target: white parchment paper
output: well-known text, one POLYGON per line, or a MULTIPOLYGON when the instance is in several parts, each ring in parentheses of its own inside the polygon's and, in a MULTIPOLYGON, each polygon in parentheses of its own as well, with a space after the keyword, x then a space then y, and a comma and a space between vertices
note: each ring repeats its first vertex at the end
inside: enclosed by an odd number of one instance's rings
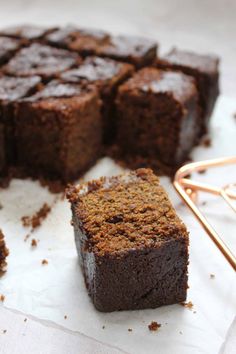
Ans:
MULTIPOLYGON (((194 304, 192 311, 179 305, 168 306, 152 310, 129 311, 104 314, 95 310, 87 294, 79 266, 73 236, 73 230, 70 224, 71 214, 69 204, 59 197, 49 193, 46 188, 42 188, 37 182, 14 180, 8 189, 0 191, 0 200, 2 207, 0 211, 0 225, 5 235, 10 252, 8 260, 8 271, 0 280, 0 294, 6 295, 3 306, 20 311, 40 319, 48 320, 66 328, 81 333, 130 353, 152 353, 169 354, 206 353, 213 354, 218 353, 225 339, 236 312, 236 280, 235 273, 175 192, 168 178, 162 178, 163 184, 169 193, 178 213, 182 218, 190 231, 190 255, 188 300, 194 304), (43 223, 25 243, 24 239, 29 230, 21 226, 21 216, 31 215, 41 207, 44 201, 53 206, 52 211, 43 223), (149 332, 148 325, 152 320, 162 324, 158 332, 149 332), (39 241, 37 247, 33 249, 31 245, 32 237, 39 241), (40 264, 43 259, 48 259, 48 266, 40 264), (214 278, 209 277, 214 274, 214 278)), ((236 102, 226 97, 221 97, 216 108, 211 128, 212 147, 197 147, 193 153, 194 160, 199 160, 236 154, 236 119, 232 116, 236 111, 236 102)), ((226 205, 217 198, 203 194, 199 199, 202 209, 231 248, 236 252, 236 227, 235 216, 226 205)), ((220 170, 216 169, 197 176, 198 180, 214 182, 217 186, 236 181, 236 167, 232 166, 220 170)), ((121 168, 108 158, 104 158, 84 177, 95 178, 101 175, 111 175, 120 172, 121 168)))

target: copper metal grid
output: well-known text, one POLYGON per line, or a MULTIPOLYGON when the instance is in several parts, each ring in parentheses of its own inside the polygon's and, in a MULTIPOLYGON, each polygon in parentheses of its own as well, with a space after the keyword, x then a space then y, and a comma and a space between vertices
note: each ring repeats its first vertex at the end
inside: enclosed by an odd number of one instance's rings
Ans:
POLYGON ((197 218, 207 233, 218 248, 222 253, 233 268, 236 272, 236 258, 234 255, 211 225, 197 206, 196 201, 196 196, 199 191, 207 192, 222 197, 235 213, 236 211, 236 206, 233 202, 233 200, 236 200, 236 183, 224 186, 219 188, 210 184, 201 183, 193 180, 189 177, 193 172, 202 171, 212 167, 223 166, 231 164, 236 164, 236 156, 231 157, 214 159, 200 162, 196 162, 187 164, 180 168, 176 173, 174 181, 174 186, 182 198, 197 218))

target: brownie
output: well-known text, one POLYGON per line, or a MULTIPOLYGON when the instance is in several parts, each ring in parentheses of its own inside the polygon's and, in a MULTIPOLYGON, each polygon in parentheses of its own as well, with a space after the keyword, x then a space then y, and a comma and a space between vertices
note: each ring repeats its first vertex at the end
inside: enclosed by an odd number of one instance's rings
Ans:
POLYGON ((61 79, 65 81, 70 82, 89 84, 94 84, 100 93, 103 103, 102 107, 103 123, 103 128, 104 142, 108 143, 113 140, 115 133, 115 108, 114 101, 118 85, 131 75, 134 67, 126 63, 117 62, 111 59, 95 57, 87 57, 83 63, 77 69, 73 69, 63 73, 62 72, 61 79))
POLYGON ((52 31, 56 29, 57 28, 47 28, 39 26, 33 25, 19 25, 15 26, 11 26, 0 30, 0 35, 16 38, 31 40, 39 39, 41 38, 52 31))
POLYGON ((184 162, 195 143, 196 143, 199 129, 199 119, 198 96, 194 79, 181 73, 159 70, 155 68, 144 68, 138 72, 119 87, 116 103, 117 105, 117 127, 118 133, 117 144, 120 150, 121 157, 126 159, 131 165, 131 167, 136 166, 142 167, 149 166, 161 173, 171 174, 184 162))
POLYGON ((197 87, 198 88, 201 111, 201 125, 200 136, 207 133, 207 129, 210 117, 214 108, 215 103, 219 93, 219 58, 213 55, 202 55, 195 53, 174 48, 167 54, 161 58, 157 60, 157 67, 170 70, 175 70, 180 71, 195 78, 197 87))
POLYGON ((4 69, 4 72, 10 75, 19 76, 27 76, 38 75, 47 80, 53 77, 59 73, 64 71, 74 66, 80 62, 80 59, 78 55, 62 49, 55 48, 37 43, 35 43, 27 47, 22 49, 17 53, 15 57, 11 59, 4 69))
POLYGON ((6 271, 6 268, 7 264, 6 259, 9 253, 9 250, 7 249, 4 237, 4 235, 0 229, 0 275, 6 271))
POLYGON ((18 162, 20 167, 33 177, 44 177, 51 180, 59 180, 66 182, 77 178, 95 163, 100 154, 101 141, 102 137, 102 122, 100 114, 100 100, 96 89, 91 87, 86 87, 76 84, 66 84, 55 80, 48 84, 40 91, 31 97, 21 101, 16 112, 17 116, 16 123, 16 144, 18 155, 18 162))
POLYGON ((156 60, 158 46, 156 42, 152 40, 145 38, 130 36, 118 35, 120 36, 111 36, 108 41, 97 48, 96 53, 98 56, 107 57, 120 61, 127 62, 132 64, 139 68, 152 64, 156 60))
POLYGON ((67 191, 67 196, 71 204, 73 217, 72 221, 74 228, 75 240, 87 288, 94 304, 97 309, 104 312, 150 308, 181 302, 186 299, 187 285, 188 243, 188 233, 185 226, 178 217, 165 191, 160 185, 159 180, 150 169, 140 169, 119 176, 108 178, 103 178, 77 186, 71 186, 67 191))
POLYGON ((28 78, 17 78, 6 76, 0 76, 0 172, 3 173, 9 165, 15 164, 16 160, 16 154, 15 143, 14 130, 15 110, 15 106, 19 100, 35 92, 40 84, 41 78, 36 76, 28 78))
POLYGON ((113 36, 103 31, 93 29, 79 28, 72 26, 58 29, 45 37, 46 41, 51 45, 76 51, 83 56, 94 55, 111 58, 116 60, 130 63, 139 68, 150 64, 155 61, 157 53, 157 43, 150 39, 132 36, 125 36, 123 35, 113 36))
POLYGON ((2 65, 6 63, 14 54, 20 47, 21 46, 21 42, 19 40, 11 38, 0 36, 0 65, 2 65))
POLYGON ((83 56, 93 55, 96 53, 96 49, 108 40, 109 36, 106 32, 99 30, 92 29, 86 28, 77 28, 74 26, 69 26, 62 28, 60 28, 45 36, 46 41, 51 45, 76 51, 83 56))

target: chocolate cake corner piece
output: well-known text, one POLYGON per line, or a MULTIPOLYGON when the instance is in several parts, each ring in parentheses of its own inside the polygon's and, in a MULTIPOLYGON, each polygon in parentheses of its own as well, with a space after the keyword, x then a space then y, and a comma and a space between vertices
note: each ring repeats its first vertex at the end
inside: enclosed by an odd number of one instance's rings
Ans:
POLYGON ((41 39, 44 36, 48 34, 54 30, 56 30, 56 28, 49 28, 33 25, 28 24, 25 24, 21 25, 11 26, 1 29, 0 30, 0 35, 6 36, 9 37, 22 39, 31 40, 41 39))
POLYGON ((217 56, 209 54, 210 55, 205 55, 199 54, 192 52, 181 50, 175 48, 161 58, 157 59, 157 67, 165 69, 182 71, 182 72, 195 78, 197 87, 199 92, 200 105, 202 110, 201 119, 201 125, 200 136, 207 133, 209 120, 211 116, 217 98, 219 94, 219 59, 217 56))
POLYGON ((21 46, 21 42, 19 40, 2 36, 0 34, 0 66, 6 63, 15 53, 21 46))
POLYGON ((15 133, 14 134, 15 116, 15 109, 18 101, 23 98, 33 93, 37 90, 41 83, 40 77, 36 76, 28 78, 18 78, 7 76, 2 75, 0 78, 0 174, 3 175, 5 174, 9 165, 15 165, 16 163, 15 133))
POLYGON ((72 69, 61 74, 61 79, 66 82, 83 83, 89 85, 95 85, 100 93, 103 104, 102 105, 103 127, 104 142, 107 143, 113 141, 115 134, 115 127, 116 123, 115 114, 115 106, 114 102, 118 86, 133 73, 134 69, 132 65, 120 62, 107 58, 94 57, 87 57, 77 69, 72 69))
POLYGON ((9 254, 9 251, 7 247, 6 246, 4 235, 2 231, 0 229, 0 275, 2 275, 6 270, 6 268, 7 264, 6 259, 9 254))
POLYGON ((138 72, 119 87, 116 103, 117 109, 117 125, 118 135, 117 142, 122 157, 139 167, 139 160, 142 164, 140 167, 150 166, 159 172, 170 174, 174 171, 186 160, 191 149, 196 144, 199 127, 199 117, 198 96, 194 80, 188 76, 178 72, 163 71, 155 68, 144 68, 138 72))
POLYGON ((41 76, 44 80, 48 80, 55 77, 62 72, 69 69, 74 66, 80 63, 80 58, 76 53, 72 53, 68 51, 63 49, 53 48, 49 46, 43 45, 39 43, 33 43, 28 47, 21 49, 8 63, 4 68, 4 73, 14 76, 20 76, 25 77, 30 76, 37 75, 41 76))
POLYGON ((102 123, 100 115, 100 100, 97 92, 95 88, 84 87, 76 84, 66 84, 55 80, 48 84, 40 91, 30 98, 21 101, 18 105, 16 123, 16 144, 18 156, 18 163, 30 176, 37 177, 44 177, 50 180, 58 180, 65 182, 78 178, 82 174, 90 167, 91 167, 100 155, 102 134, 102 123))
POLYGON ((78 187, 72 186, 67 190, 67 197, 72 205, 73 222, 76 244, 87 288, 94 304, 97 309, 104 312, 120 310, 132 310, 150 308, 181 302, 186 299, 187 286, 188 246, 188 233, 185 226, 178 217, 165 192, 159 183, 159 179, 148 169, 141 169, 115 177, 99 179, 78 187))
POLYGON ((113 59, 133 64, 136 68, 140 68, 152 64, 155 60, 157 55, 158 45, 155 41, 145 38, 138 37, 132 36, 119 35, 117 36, 112 36, 103 44, 98 47, 96 53, 99 56, 109 57, 113 59))

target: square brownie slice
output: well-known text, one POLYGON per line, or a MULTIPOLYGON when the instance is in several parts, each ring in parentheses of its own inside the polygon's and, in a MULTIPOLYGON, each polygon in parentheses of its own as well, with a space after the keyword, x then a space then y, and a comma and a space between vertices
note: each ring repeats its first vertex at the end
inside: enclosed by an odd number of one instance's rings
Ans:
POLYGON ((80 62, 80 58, 76 53, 72 53, 66 50, 54 48, 44 45, 38 43, 34 43, 28 47, 21 49, 8 63, 4 68, 4 72, 9 75, 26 77, 27 76, 37 75, 41 76, 44 80, 48 80, 54 77, 58 74, 74 66, 80 62))
POLYGON ((2 65, 6 63, 15 53, 21 46, 21 42, 19 40, 11 38, 0 36, 0 65, 2 65))
POLYGON ((36 76, 27 78, 18 78, 6 76, 0 76, 0 173, 6 172, 6 168, 16 163, 15 133, 14 129, 15 121, 15 107, 18 101, 23 98, 34 93, 40 85, 41 81, 40 77, 36 76))
POLYGON ((161 58, 157 59, 157 67, 170 70, 175 70, 180 71, 195 78, 197 87, 198 88, 201 111, 201 125, 200 136, 207 133, 208 123, 213 110, 217 98, 219 94, 219 58, 213 55, 202 55, 195 53, 174 48, 168 53, 161 58))
POLYGON ((5 242, 4 235, 1 229, 0 230, 0 277, 6 270, 6 268, 7 264, 6 259, 9 254, 9 251, 7 247, 5 242))
POLYGON ((108 178, 103 178, 77 186, 71 186, 67 191, 67 196, 71 204, 73 217, 72 221, 74 228, 75 240, 87 288, 89 293, 96 308, 101 311, 107 312, 119 310, 132 310, 150 308, 181 302, 186 299, 187 285, 188 245, 188 233, 185 226, 178 217, 165 191, 160 185, 159 180, 150 169, 140 169, 119 176, 108 178))
POLYGON ((4 36, 22 39, 33 40, 40 39, 44 36, 48 34, 52 31, 56 29, 57 28, 49 28, 33 25, 24 24, 24 25, 11 26, 4 28, 0 30, 0 35, 4 35, 4 36))
POLYGON ((36 178, 43 177, 53 180, 58 180, 65 182, 73 180, 81 176, 88 168, 94 164, 100 155, 102 135, 102 122, 100 114, 100 101, 99 96, 95 88, 83 87, 76 84, 68 84, 57 81, 53 81, 48 84, 40 91, 31 97, 22 101, 17 105, 16 132, 16 143, 19 165, 29 175, 36 178))
POLYGON ((61 74, 61 79, 66 82, 82 83, 90 85, 95 85, 100 93, 103 102, 102 109, 104 142, 108 143, 113 140, 115 133, 115 106, 114 101, 118 86, 121 83, 133 73, 133 68, 130 64, 118 62, 107 58, 91 57, 87 57, 84 61, 78 68, 67 71, 61 74))
POLYGON ((74 26, 68 26, 63 28, 60 28, 45 36, 45 40, 51 45, 59 47, 64 48, 78 52, 82 56, 94 55, 96 53, 96 49, 103 44, 108 40, 109 36, 106 32, 99 30, 92 29, 86 28, 78 28, 74 26))
POLYGON ((96 51, 96 55, 104 57, 108 57, 120 61, 127 62, 134 65, 137 69, 152 64, 155 60, 157 55, 158 45, 155 41, 145 38, 130 36, 118 35, 120 36, 110 36, 108 40, 99 46, 96 51))
POLYGON ((144 68, 138 72, 119 87, 116 103, 117 103, 117 124, 118 136, 117 141, 121 154, 131 165, 135 166, 144 167, 149 165, 160 173, 161 172, 172 174, 187 158, 190 151, 196 142, 199 129, 199 117, 198 96, 194 79, 188 76, 178 72, 163 71, 155 68, 144 68))

